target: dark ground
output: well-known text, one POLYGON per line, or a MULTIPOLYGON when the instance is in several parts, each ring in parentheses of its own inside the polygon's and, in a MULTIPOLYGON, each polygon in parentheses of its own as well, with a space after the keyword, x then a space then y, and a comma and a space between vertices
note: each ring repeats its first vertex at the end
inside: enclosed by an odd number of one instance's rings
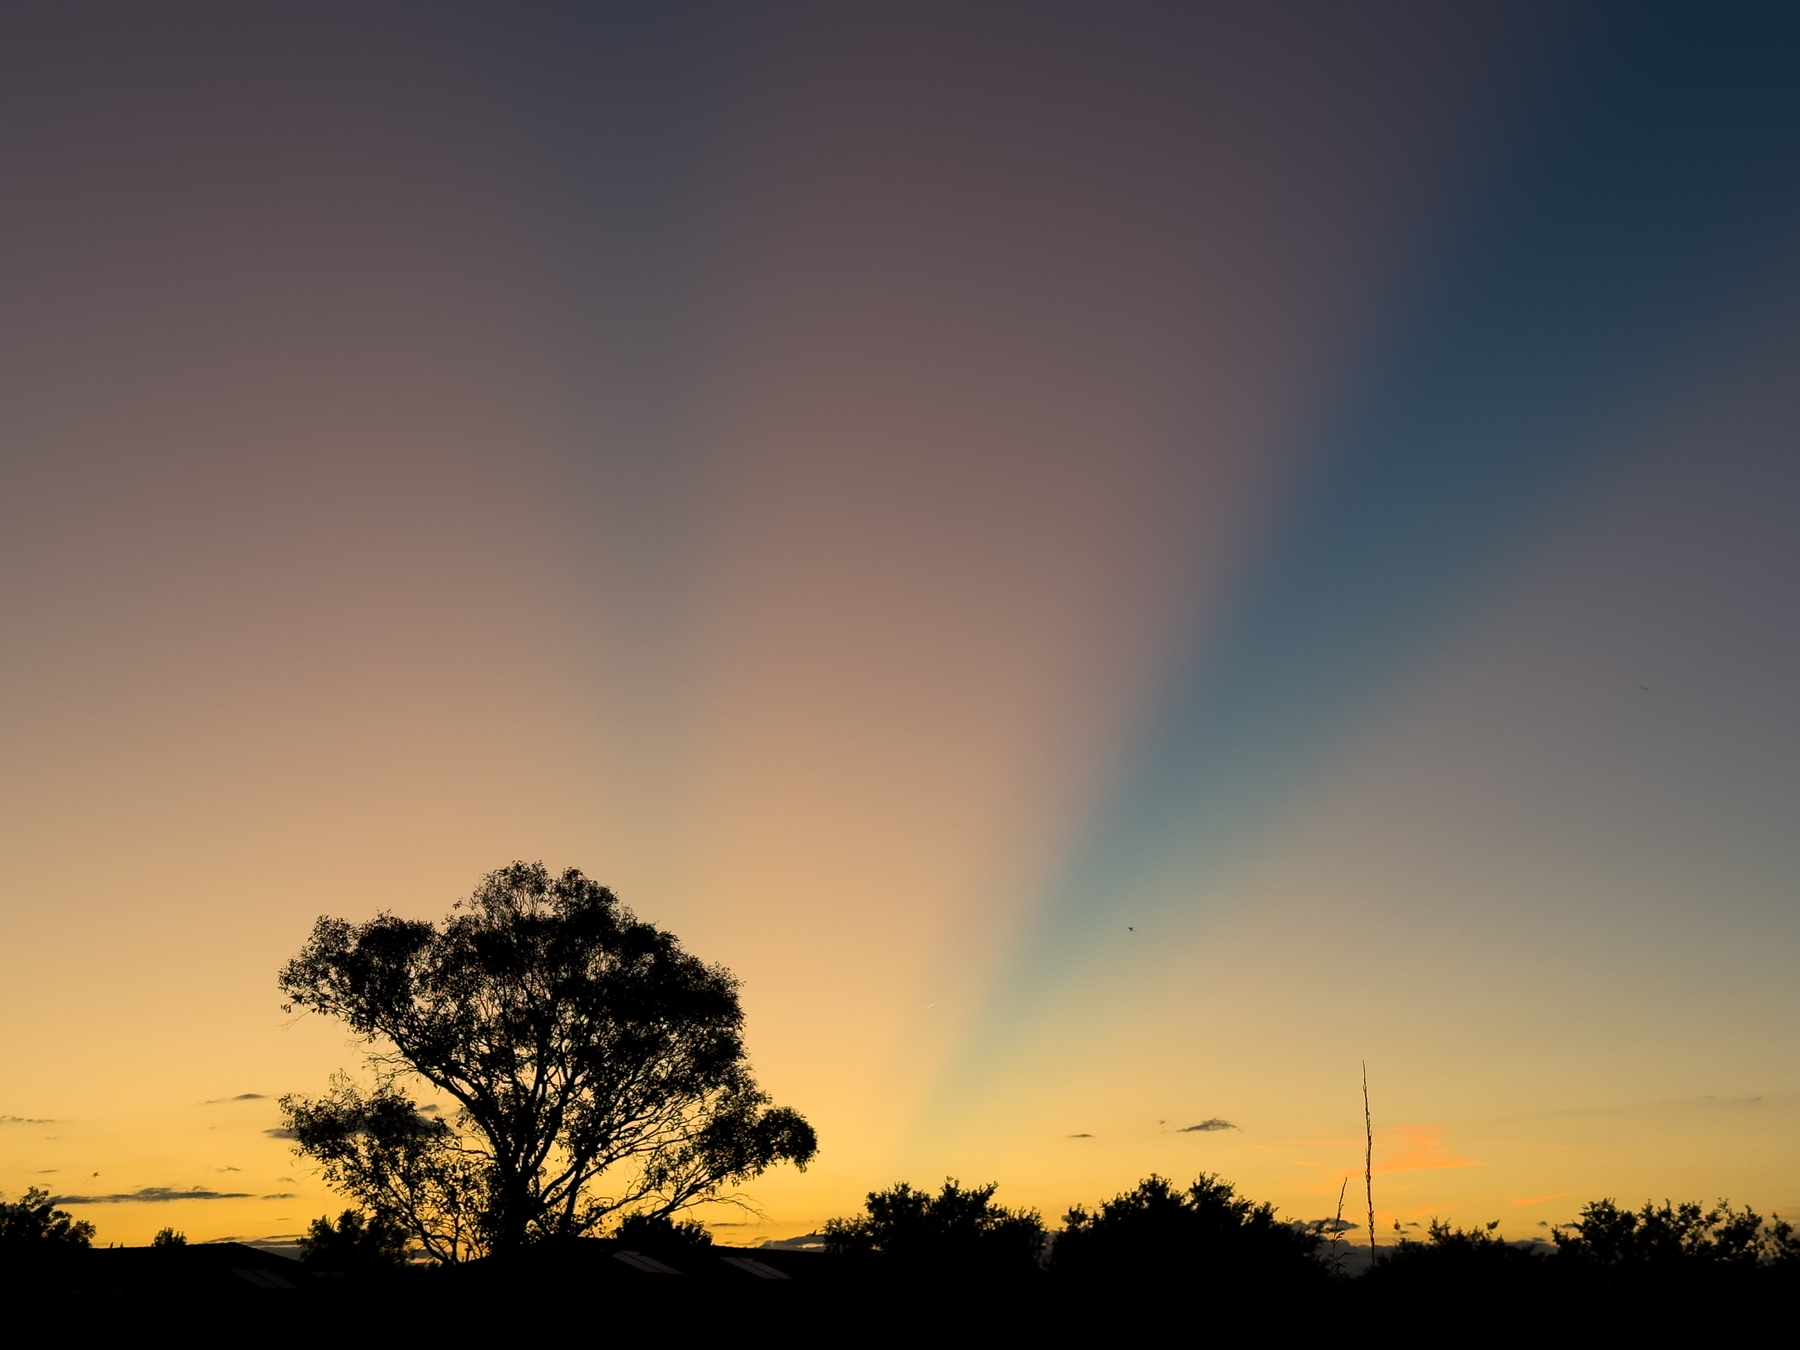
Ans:
POLYGON ((654 1255, 595 1240, 538 1250, 527 1260, 373 1279, 312 1273, 290 1260, 238 1244, 92 1250, 0 1273, 8 1324, 36 1331, 33 1341, 81 1344, 101 1337, 313 1340, 350 1345, 430 1337, 461 1345, 553 1340, 585 1344, 997 1344, 1104 1345, 1176 1342, 1372 1343, 1422 1338, 1462 1343, 1590 1340, 1603 1345, 1791 1336, 1800 1307, 1792 1278, 1742 1271, 1676 1278, 1662 1271, 1576 1282, 1543 1261, 1493 1270, 1440 1271, 1274 1287, 1197 1270, 1078 1286, 1051 1278, 983 1280, 928 1265, 902 1269, 812 1252, 721 1248, 654 1255))

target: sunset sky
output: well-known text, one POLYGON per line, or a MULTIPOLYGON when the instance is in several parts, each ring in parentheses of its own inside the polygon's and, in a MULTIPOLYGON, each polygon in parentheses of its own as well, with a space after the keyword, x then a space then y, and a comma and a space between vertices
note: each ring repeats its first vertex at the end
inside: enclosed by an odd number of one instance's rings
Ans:
POLYGON ((1593 1197, 1715 1199, 1800 1211, 1800 28, 1795 5, 1420 4, 15 4, 0 16, 0 1193, 42 1184, 111 1241, 291 1236, 339 1201, 272 1131, 281 1092, 314 1092, 361 1055, 341 1026, 282 1013, 274 976, 321 914, 436 916, 513 858, 580 868, 742 980, 757 1075, 820 1130, 818 1162, 753 1184, 762 1216, 713 1212, 726 1242, 802 1234, 891 1182, 986 1181, 1053 1218, 1158 1173, 1219 1172, 1291 1217, 1326 1216, 1363 1157, 1362 1064, 1369 1066, 1379 1228, 1441 1216, 1536 1236, 1593 1197))

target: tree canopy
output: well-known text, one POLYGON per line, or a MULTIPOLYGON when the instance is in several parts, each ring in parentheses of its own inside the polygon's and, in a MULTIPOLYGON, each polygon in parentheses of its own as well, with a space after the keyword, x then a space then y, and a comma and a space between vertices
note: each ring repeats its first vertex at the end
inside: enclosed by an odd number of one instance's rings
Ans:
POLYGON ((1771 1264, 1800 1265, 1800 1240, 1785 1219, 1767 1224, 1753 1209, 1736 1210, 1727 1200, 1710 1209, 1693 1202, 1657 1205, 1647 1201, 1638 1212, 1623 1208, 1610 1198, 1584 1204, 1577 1221, 1554 1233, 1559 1257, 1572 1264, 1615 1270, 1664 1270, 1705 1266, 1745 1269, 1771 1264))
POLYGON ((384 913, 363 924, 320 917, 305 948, 279 975, 289 1006, 338 1017, 369 1044, 376 1085, 366 1091, 341 1074, 324 1097, 284 1096, 282 1106, 298 1149, 321 1163, 327 1179, 406 1231, 432 1256, 448 1262, 549 1238, 588 1235, 629 1215, 665 1216, 706 1200, 730 1198, 730 1188, 785 1160, 803 1168, 817 1152, 816 1134, 801 1114, 773 1104, 748 1071, 738 982, 728 971, 685 952, 673 935, 635 917, 612 892, 572 869, 554 877, 540 864, 515 863, 489 875, 441 926, 384 913), (420 1079, 455 1102, 450 1120, 434 1115, 407 1090, 420 1079))
POLYGON ((345 1274, 366 1275, 389 1274, 401 1271, 405 1267, 409 1235, 397 1222, 379 1213, 371 1217, 353 1209, 345 1209, 334 1223, 327 1215, 314 1219, 300 1242, 303 1263, 310 1268, 345 1274))
POLYGON ((16 1202, 0 1202, 0 1253, 25 1256, 80 1250, 90 1247, 96 1227, 89 1221, 76 1219, 66 1211, 55 1208, 48 1192, 33 1186, 16 1202))
POLYGON ((1046 1236, 1045 1226, 1035 1210, 1011 1210, 995 1203, 996 1183, 966 1188, 948 1178, 937 1196, 901 1183, 888 1190, 868 1193, 864 1215, 828 1221, 823 1230, 827 1249, 842 1254, 884 1257, 897 1264, 930 1264, 939 1276, 1026 1274, 1038 1270, 1046 1236))
POLYGON ((1258 1204, 1237 1194, 1233 1185, 1216 1176, 1203 1174, 1183 1192, 1163 1176, 1151 1175, 1132 1190, 1103 1202, 1096 1212, 1078 1206, 1069 1210, 1054 1247, 1053 1269, 1064 1278, 1134 1282, 1155 1280, 1177 1285, 1226 1274, 1240 1279, 1313 1281, 1322 1278, 1326 1268, 1316 1258, 1318 1234, 1283 1222, 1269 1203, 1258 1204))

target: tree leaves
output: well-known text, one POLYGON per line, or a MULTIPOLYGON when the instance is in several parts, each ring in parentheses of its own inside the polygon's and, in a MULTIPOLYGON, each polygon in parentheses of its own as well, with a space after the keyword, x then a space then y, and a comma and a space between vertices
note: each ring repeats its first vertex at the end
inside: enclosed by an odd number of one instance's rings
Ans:
POLYGON ((490 875, 441 927, 384 913, 362 925, 321 917, 303 951, 280 973, 289 1006, 336 1016, 374 1046, 369 1060, 381 1083, 366 1097, 342 1079, 325 1100, 282 1099, 301 1149, 325 1165, 327 1176, 379 1213, 390 1213, 441 1260, 456 1260, 475 1248, 500 1251, 545 1238, 593 1233, 613 1216, 636 1212, 664 1215, 705 1200, 783 1160, 804 1167, 818 1149, 813 1128, 792 1109, 775 1107, 748 1074, 736 978, 682 950, 674 936, 636 918, 611 892, 573 869, 553 878, 541 864, 515 863, 490 875), (454 1124, 426 1120, 395 1082, 413 1074, 458 1103, 454 1124))
POLYGON ((0 1202, 0 1254, 27 1256, 85 1249, 91 1245, 95 1227, 91 1221, 74 1219, 67 1211, 53 1208, 48 1191, 32 1186, 18 1201, 10 1203, 0 1202))
POLYGON ((929 1267, 933 1278, 1029 1276, 1039 1271, 1046 1233, 1040 1214, 1033 1210, 1010 1210, 993 1202, 997 1183, 967 1188, 948 1178, 937 1196, 904 1183, 867 1195, 865 1215, 828 1221, 823 1230, 827 1249, 843 1254, 880 1257, 903 1266, 929 1267))

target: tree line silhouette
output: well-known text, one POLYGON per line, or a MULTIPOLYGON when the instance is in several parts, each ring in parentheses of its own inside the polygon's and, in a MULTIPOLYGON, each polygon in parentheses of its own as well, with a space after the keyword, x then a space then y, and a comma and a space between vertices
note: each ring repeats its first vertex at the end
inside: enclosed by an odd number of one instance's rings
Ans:
MULTIPOLYGON (((805 1168, 819 1147, 810 1123, 760 1090, 749 1070, 737 980, 723 967, 704 963, 579 872, 517 862, 487 876, 441 925, 382 914, 361 925, 325 916, 278 978, 287 1006, 341 1019, 367 1043, 368 1087, 339 1072, 322 1095, 281 1097, 286 1133, 350 1205, 313 1221, 299 1244, 306 1267, 350 1279, 416 1280, 460 1271, 529 1271, 598 1248, 631 1254, 642 1270, 672 1274, 718 1262, 711 1234, 685 1213, 703 1202, 747 1202, 736 1188, 782 1162, 805 1168), (414 1097, 421 1085, 455 1105, 449 1112, 414 1097)), ((1800 1240, 1789 1223, 1730 1205, 1592 1202, 1547 1245, 1505 1242, 1494 1225, 1466 1230, 1433 1220, 1422 1240, 1400 1235, 1355 1281, 1344 1277, 1338 1222, 1292 1223, 1209 1174, 1184 1187, 1154 1175, 1092 1209, 1073 1207, 1053 1231, 1037 1211, 1000 1205, 996 1186, 945 1181, 936 1194, 903 1183, 868 1195, 862 1213, 827 1222, 806 1271, 833 1288, 907 1288, 1053 1310, 1058 1318, 1153 1321, 1186 1298, 1227 1296, 1295 1316, 1353 1301, 1372 1306, 1481 1306, 1520 1317, 1573 1307, 1722 1306, 1800 1290, 1800 1240)), ((0 1208, 0 1267, 44 1266, 90 1249, 96 1231, 36 1189, 0 1208)), ((177 1250, 187 1239, 168 1227, 153 1245, 177 1250)), ((786 1281, 790 1274, 738 1258, 737 1266, 786 1281)))

